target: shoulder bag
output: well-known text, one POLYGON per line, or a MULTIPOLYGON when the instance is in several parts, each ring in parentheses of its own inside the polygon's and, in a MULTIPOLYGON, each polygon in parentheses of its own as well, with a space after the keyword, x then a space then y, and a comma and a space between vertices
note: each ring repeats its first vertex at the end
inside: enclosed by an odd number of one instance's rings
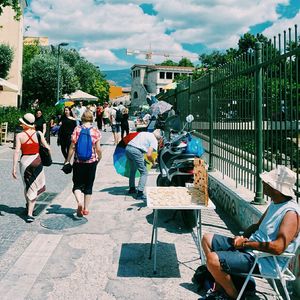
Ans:
POLYGON ((41 142, 41 137, 37 130, 37 135, 39 143, 39 152, 43 166, 50 166, 52 163, 52 159, 49 151, 48 148, 44 147, 41 142))

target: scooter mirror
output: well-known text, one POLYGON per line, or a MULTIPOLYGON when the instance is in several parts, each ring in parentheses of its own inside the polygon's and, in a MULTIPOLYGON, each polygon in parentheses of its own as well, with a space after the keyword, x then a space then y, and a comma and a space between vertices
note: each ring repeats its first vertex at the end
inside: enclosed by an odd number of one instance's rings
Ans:
POLYGON ((194 119, 193 115, 191 114, 186 117, 186 122, 191 123, 194 119))

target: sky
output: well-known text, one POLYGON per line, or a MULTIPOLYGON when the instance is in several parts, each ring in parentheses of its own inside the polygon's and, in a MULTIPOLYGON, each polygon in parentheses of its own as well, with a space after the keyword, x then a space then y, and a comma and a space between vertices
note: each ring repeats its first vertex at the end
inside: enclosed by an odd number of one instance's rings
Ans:
POLYGON ((199 64, 198 55, 204 53, 210 53, 214 50, 223 51, 231 47, 236 48, 238 40, 244 33, 249 32, 254 34, 262 33, 270 38, 297 24, 300 32, 300 0, 131 0, 127 1, 122 0, 29 0, 24 19, 25 36, 44 36, 49 38, 49 44, 56 45, 63 42, 70 43, 67 47, 76 49, 91 62, 99 66, 101 70, 113 70, 130 68, 134 64, 158 63, 168 59, 178 61, 184 56, 192 60, 195 64, 199 64), (151 60, 147 62, 143 53, 149 51, 153 52, 151 60), (133 55, 126 55, 126 49, 133 51, 133 55))

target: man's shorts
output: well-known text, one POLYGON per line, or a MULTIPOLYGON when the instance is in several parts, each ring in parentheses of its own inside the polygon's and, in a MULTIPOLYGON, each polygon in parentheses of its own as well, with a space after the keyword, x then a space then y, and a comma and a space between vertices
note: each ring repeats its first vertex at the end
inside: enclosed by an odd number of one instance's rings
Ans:
POLYGON ((233 243, 233 238, 222 236, 223 235, 214 234, 212 241, 212 250, 218 255, 221 267, 224 272, 231 274, 238 273, 236 274, 244 273, 248 273, 253 265, 254 261, 254 257, 250 253, 243 250, 238 250, 234 248, 233 243))
POLYGON ((120 131, 120 124, 112 124, 111 126, 113 134, 115 131, 115 133, 119 133, 120 131))

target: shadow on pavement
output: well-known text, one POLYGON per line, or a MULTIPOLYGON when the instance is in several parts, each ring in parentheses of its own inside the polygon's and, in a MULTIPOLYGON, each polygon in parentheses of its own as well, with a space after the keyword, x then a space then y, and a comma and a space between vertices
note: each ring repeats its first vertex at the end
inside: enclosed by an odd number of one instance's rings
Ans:
POLYGON ((23 220, 25 221, 25 220, 27 213, 26 208, 24 207, 11 207, 6 205, 0 204, 0 217, 5 216, 5 212, 7 214, 14 214, 19 217, 23 220))
POLYGON ((157 247, 157 272, 155 275, 153 272, 153 252, 152 255, 152 260, 149 259, 150 243, 140 243, 122 244, 121 252, 120 254, 118 271, 117 276, 120 277, 142 277, 175 278, 180 278, 180 274, 179 267, 175 245, 173 244, 158 242, 157 247))
MULTIPOLYGON (((181 212, 178 210, 167 210, 163 209, 158 211, 158 228, 165 228, 168 232, 180 234, 183 234, 192 232, 192 230, 185 227, 181 216, 181 212)), ((146 219, 149 224, 153 224, 153 211, 152 213, 146 216, 146 219)))
POLYGON ((127 195, 128 190, 128 186, 118 186, 116 187, 111 187, 102 189, 98 192, 107 192, 112 195, 127 195))

